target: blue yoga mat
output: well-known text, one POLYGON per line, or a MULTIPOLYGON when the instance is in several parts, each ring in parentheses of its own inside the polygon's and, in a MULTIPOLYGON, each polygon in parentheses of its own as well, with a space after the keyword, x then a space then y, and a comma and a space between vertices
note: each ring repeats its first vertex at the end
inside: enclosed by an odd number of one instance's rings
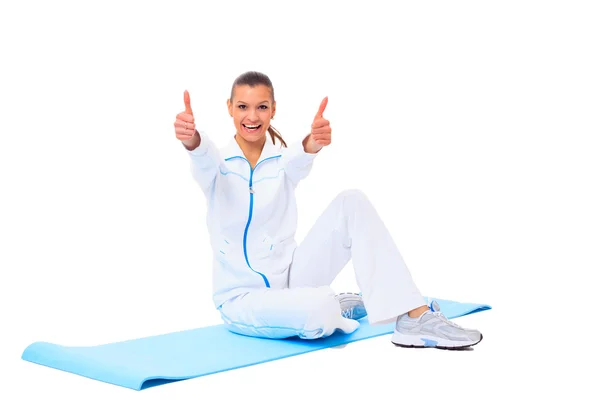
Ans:
MULTIPOLYGON (((279 340, 248 337, 232 333, 226 329, 223 324, 120 342, 87 347, 70 347, 44 342, 36 342, 28 346, 22 354, 22 359, 28 361, 105 382, 136 390, 140 390, 163 384, 253 365, 392 333, 394 328, 394 323, 372 326, 368 324, 367 318, 362 318, 360 328, 348 335, 340 332, 326 338, 314 340, 305 340, 296 338, 279 340)), ((442 311, 449 319, 491 309, 487 304, 466 303, 432 298, 438 302, 442 311)))

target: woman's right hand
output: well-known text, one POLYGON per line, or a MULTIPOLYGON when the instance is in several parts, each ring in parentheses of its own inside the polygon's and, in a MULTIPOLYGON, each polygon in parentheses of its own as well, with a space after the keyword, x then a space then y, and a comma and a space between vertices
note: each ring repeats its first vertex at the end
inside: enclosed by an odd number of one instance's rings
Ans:
POLYGON ((200 137, 196 130, 194 118, 190 103, 190 97, 187 89, 184 93, 184 97, 185 111, 177 114, 175 123, 174 123, 176 138, 182 142, 187 149, 192 150, 199 146, 200 142, 200 137))

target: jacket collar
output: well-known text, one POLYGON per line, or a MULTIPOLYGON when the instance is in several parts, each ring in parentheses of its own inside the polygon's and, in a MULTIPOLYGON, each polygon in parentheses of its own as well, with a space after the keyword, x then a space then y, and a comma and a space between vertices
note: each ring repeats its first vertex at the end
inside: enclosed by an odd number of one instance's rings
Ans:
MULTIPOLYGON (((277 141, 274 145, 270 135, 267 133, 265 142, 258 162, 270 157, 281 155, 281 144, 277 141)), ((227 146, 223 150, 223 157, 227 160, 233 157, 240 157, 246 159, 243 153, 236 140, 235 141, 235 135, 231 137, 231 138, 227 146)))

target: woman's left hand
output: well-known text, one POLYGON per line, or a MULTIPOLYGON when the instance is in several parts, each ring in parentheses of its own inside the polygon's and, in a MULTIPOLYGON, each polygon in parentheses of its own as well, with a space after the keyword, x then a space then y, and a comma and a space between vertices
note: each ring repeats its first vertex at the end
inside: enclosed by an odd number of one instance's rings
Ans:
POLYGON ((328 102, 328 97, 325 97, 322 101, 318 111, 314 119, 311 127, 311 131, 305 142, 304 150, 311 153, 315 153, 319 151, 325 146, 329 145, 331 142, 331 134, 332 130, 330 126, 330 122, 326 119, 322 117, 328 102))

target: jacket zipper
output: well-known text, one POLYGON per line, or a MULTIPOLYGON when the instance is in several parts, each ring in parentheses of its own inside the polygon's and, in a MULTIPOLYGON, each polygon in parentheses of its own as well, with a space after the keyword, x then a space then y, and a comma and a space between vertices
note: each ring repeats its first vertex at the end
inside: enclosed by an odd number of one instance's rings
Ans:
POLYGON ((270 284, 266 276, 260 272, 253 269, 249 261, 247 251, 247 238, 248 230, 252 219, 254 196, 255 193, 252 185, 253 179, 253 174, 257 167, 266 160, 273 159, 281 157, 279 154, 278 156, 274 156, 263 159, 252 168, 250 163, 246 158, 240 157, 246 161, 250 167, 249 190, 250 199, 249 212, 248 218, 244 233, 243 243, 243 247, 245 259, 248 266, 251 270, 261 276, 267 288, 270 288, 270 284))

